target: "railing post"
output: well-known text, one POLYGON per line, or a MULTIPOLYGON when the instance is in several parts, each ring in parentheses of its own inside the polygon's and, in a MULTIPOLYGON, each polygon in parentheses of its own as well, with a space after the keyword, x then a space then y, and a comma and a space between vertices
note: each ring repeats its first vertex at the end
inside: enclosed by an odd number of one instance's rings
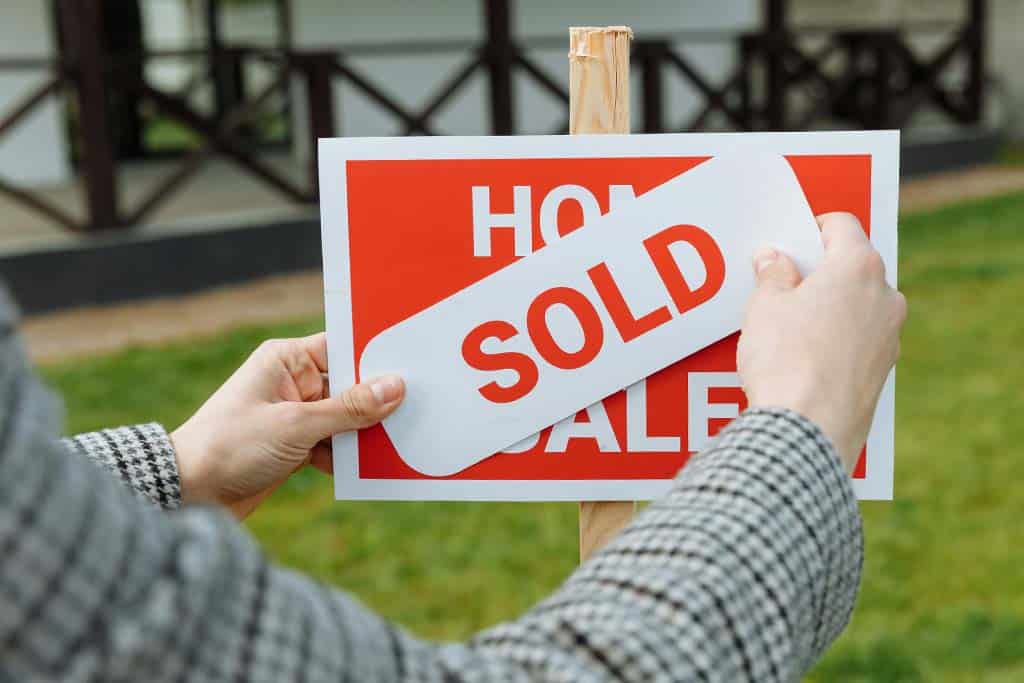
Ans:
POLYGON ((663 73, 663 57, 669 46, 663 40, 637 43, 635 53, 640 62, 643 104, 642 110, 643 132, 648 133, 660 133, 665 131, 664 120, 663 73))
POLYGON ((511 0, 482 0, 485 19, 485 43, 484 52, 489 76, 491 125, 492 135, 510 135, 515 133, 515 118, 513 92, 512 71, 515 60, 515 49, 511 37, 511 0))
POLYGON ((752 96, 752 80, 758 36, 749 34, 741 35, 738 42, 739 76, 738 84, 740 116, 743 122, 744 129, 748 131, 754 130, 755 126, 752 96))
POLYGON ((335 114, 332 82, 334 54, 329 52, 317 52, 303 55, 300 61, 305 79, 310 142, 309 161, 309 184, 312 200, 319 200, 318 169, 318 139, 333 137, 335 132, 335 114))
POLYGON ((207 33, 207 57, 214 90, 215 110, 218 121, 222 120, 238 103, 244 100, 242 77, 241 54, 234 50, 226 48, 222 38, 220 8, 221 0, 205 0, 205 18, 207 33))
POLYGON ((965 38, 967 42, 968 71, 964 94, 970 121, 975 124, 980 123, 984 115, 984 104, 986 69, 985 51, 986 47, 986 29, 988 0, 968 0, 968 21, 965 32, 965 38))
POLYGON ((784 60, 787 37, 786 19, 788 0, 765 0, 764 7, 765 16, 764 21, 766 68, 766 111, 768 127, 772 130, 786 130, 787 124, 786 91, 787 87, 784 60))
POLYGON ((899 38, 888 32, 873 36, 873 61, 872 88, 873 94, 872 109, 867 127, 881 129, 889 127, 891 106, 890 82, 892 66, 892 53, 894 45, 899 38))
POLYGON ((222 53, 225 61, 224 70, 226 81, 226 88, 225 109, 217 114, 221 120, 233 109, 246 100, 247 96, 244 63, 246 52, 244 48, 232 48, 224 49, 222 53))
POLYGON ((99 3, 92 0, 61 0, 62 29, 67 51, 72 57, 72 66, 78 106, 78 133, 81 146, 83 177, 88 210, 88 230, 96 230, 117 227, 120 223, 117 205, 117 181, 114 163, 104 75, 107 71, 101 48, 101 33, 103 29, 99 3))

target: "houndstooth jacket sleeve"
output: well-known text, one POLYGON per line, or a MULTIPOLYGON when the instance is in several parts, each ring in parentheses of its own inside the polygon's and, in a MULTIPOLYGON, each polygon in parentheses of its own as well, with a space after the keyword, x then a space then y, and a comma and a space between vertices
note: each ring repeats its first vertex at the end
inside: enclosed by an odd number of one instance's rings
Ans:
MULTIPOLYGON (((494 627, 465 643, 440 645, 419 640, 362 607, 350 596, 268 563, 245 533, 218 510, 186 507, 171 516, 138 499, 100 469, 67 456, 54 436, 53 401, 26 366, 11 331, 0 316, 0 625, 0 681, 447 681, 796 681, 843 628, 855 603, 862 553, 861 525, 851 487, 830 444, 811 422, 786 411, 749 411, 733 422, 706 451, 682 471, 669 495, 647 507, 616 541, 580 568, 552 596, 520 618, 494 627)), ((139 429, 137 448, 166 454, 166 442, 160 433, 139 429)), ((75 447, 88 450, 106 439, 80 439, 75 447)))
POLYGON ((119 477, 139 497, 168 510, 177 509, 181 504, 181 487, 175 454, 170 440, 162 425, 155 423, 149 423, 81 434, 61 440, 61 444, 69 451, 82 455, 119 477))

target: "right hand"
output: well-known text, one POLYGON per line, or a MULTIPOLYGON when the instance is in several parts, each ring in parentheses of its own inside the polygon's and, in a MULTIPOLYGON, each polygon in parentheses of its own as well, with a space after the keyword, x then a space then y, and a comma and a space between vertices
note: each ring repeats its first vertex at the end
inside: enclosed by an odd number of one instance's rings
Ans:
POLYGON ((331 466, 330 436, 371 426, 391 414, 404 398, 404 383, 397 376, 383 376, 329 395, 325 378, 327 370, 327 337, 322 333, 303 338, 269 341, 262 344, 189 420, 171 434, 181 476, 183 497, 186 502, 209 500, 228 506, 240 519, 249 514, 262 500, 307 462, 327 471, 331 466))
POLYGON ((749 303, 737 351, 738 370, 751 407, 778 407, 791 409, 814 421, 833 442, 848 472, 853 470, 866 439, 880 391, 899 354, 899 334, 906 317, 906 298, 886 283, 884 265, 854 216, 844 213, 832 213, 819 216, 825 255, 815 271, 803 280, 791 258, 773 249, 764 250, 755 257, 757 287, 749 303))

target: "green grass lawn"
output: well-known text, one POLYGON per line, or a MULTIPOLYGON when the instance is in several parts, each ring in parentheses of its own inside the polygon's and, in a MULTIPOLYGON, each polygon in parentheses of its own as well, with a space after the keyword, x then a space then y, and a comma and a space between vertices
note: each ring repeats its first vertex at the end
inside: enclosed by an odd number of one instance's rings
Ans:
MULTIPOLYGON (((811 677, 820 681, 1024 681, 1024 496, 1015 474, 1024 463, 1024 312, 1024 194, 1020 194, 902 218, 900 280, 911 306, 898 373, 896 503, 863 503, 867 546, 864 580, 854 622, 811 677)), ((272 558, 355 593, 366 603, 424 636, 452 639, 513 616, 554 588, 574 567, 576 555, 576 508, 567 504, 335 503, 327 477, 309 471, 294 478, 247 522, 272 558)), ((176 427, 264 337, 308 333, 322 324, 315 320, 237 331, 220 337, 46 367, 45 375, 66 396, 69 430, 77 431, 155 419, 176 427)))

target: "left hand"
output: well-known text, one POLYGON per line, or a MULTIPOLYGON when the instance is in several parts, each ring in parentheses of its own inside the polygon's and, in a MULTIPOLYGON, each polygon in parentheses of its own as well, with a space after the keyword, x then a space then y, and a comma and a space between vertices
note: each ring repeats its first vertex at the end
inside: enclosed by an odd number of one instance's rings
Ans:
POLYGON ((886 282, 884 263, 854 216, 846 213, 830 213, 819 217, 825 254, 813 273, 804 279, 789 256, 770 248, 755 257, 756 288, 749 302, 737 350, 737 366, 751 407, 788 408, 815 422, 833 443, 847 471, 852 473, 866 439, 882 388, 899 354, 899 335, 907 314, 906 298, 886 282))
POLYGON ((395 410, 404 396, 404 383, 396 376, 382 376, 328 397, 326 336, 322 333, 307 337, 264 342, 192 417, 170 435, 178 462, 184 502, 215 501, 229 507, 239 520, 251 513, 259 503, 298 469, 308 463, 331 472, 330 436, 374 425, 395 410))

